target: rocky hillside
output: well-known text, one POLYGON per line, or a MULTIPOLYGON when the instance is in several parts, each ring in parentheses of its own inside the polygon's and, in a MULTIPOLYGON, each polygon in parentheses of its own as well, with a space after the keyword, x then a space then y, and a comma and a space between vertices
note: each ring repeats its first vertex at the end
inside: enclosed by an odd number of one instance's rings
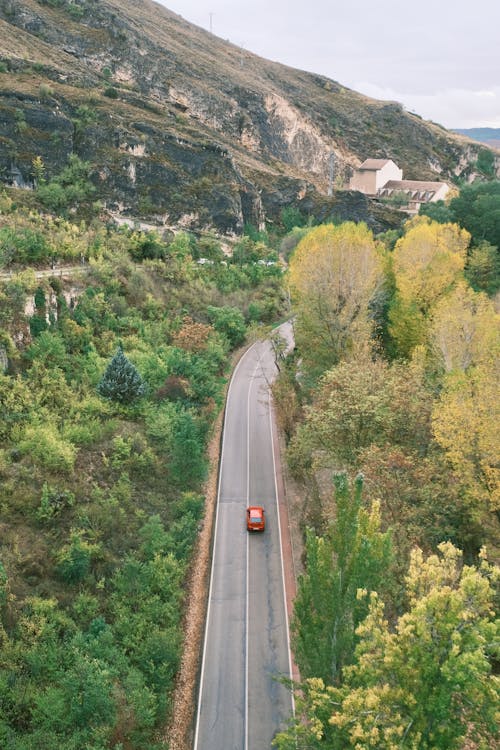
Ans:
POLYGON ((214 225, 221 231, 239 231, 246 221, 257 226, 277 218, 283 206, 291 203, 323 219, 330 215, 368 220, 374 227, 384 220, 373 215, 364 197, 345 192, 326 198, 330 155, 335 154, 336 186, 340 186, 354 167, 367 157, 391 157, 402 167, 406 178, 465 178, 473 173, 481 146, 404 111, 399 104, 371 100, 331 80, 261 59, 192 25, 150 0, 0 0, 0 179, 5 183, 29 188, 34 182, 33 159, 41 156, 46 179, 61 172, 72 153, 89 162, 99 196, 109 211, 190 226, 214 225))

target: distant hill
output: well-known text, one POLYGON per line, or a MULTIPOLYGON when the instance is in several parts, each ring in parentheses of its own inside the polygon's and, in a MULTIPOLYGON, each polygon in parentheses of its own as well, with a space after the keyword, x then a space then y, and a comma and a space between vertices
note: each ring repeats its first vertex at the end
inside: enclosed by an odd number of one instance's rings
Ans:
POLYGON ((454 131, 486 145, 493 148, 500 149, 500 128, 491 128, 485 127, 483 128, 459 129, 454 129, 454 131))
POLYGON ((366 158, 391 158, 403 168, 406 179, 465 179, 476 171, 478 145, 404 110, 399 103, 373 100, 324 77, 267 61, 213 35, 150 0, 0 0, 0 182, 28 186, 33 182, 33 158, 42 157, 47 179, 60 172, 72 153, 91 163, 98 194, 109 210, 133 217, 149 217, 190 227, 214 225, 221 231, 240 231, 246 222, 259 226, 265 219, 277 220, 283 206, 294 204, 306 213, 376 222, 370 203, 361 194, 339 193, 327 198, 330 156, 334 153, 337 184, 342 184, 351 170, 366 158))

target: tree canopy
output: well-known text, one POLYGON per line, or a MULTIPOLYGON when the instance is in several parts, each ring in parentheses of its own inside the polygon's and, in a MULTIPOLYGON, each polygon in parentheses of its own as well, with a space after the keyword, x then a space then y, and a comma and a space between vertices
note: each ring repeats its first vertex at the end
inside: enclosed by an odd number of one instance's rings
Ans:
POLYGON ((462 565, 460 552, 451 543, 442 543, 437 553, 425 558, 419 549, 413 552, 406 581, 407 609, 392 628, 384 615, 384 605, 376 593, 371 593, 368 613, 357 629, 356 663, 344 669, 344 683, 341 687, 329 685, 317 677, 306 680, 298 697, 297 718, 289 730, 277 736, 274 745, 281 750, 325 748, 331 750, 370 748, 378 750, 459 750, 468 741, 481 748, 492 747, 497 727, 496 716, 500 694, 500 683, 491 670, 498 646, 499 624, 494 615, 494 589, 499 573, 484 560, 479 568, 462 565))
POLYGON ((369 338, 371 332, 370 303, 382 281, 382 252, 366 225, 348 222, 340 225, 323 225, 310 230, 299 243, 291 259, 289 276, 292 295, 297 316, 295 331, 297 345, 307 365, 323 370, 337 363, 342 356, 361 341, 369 338))

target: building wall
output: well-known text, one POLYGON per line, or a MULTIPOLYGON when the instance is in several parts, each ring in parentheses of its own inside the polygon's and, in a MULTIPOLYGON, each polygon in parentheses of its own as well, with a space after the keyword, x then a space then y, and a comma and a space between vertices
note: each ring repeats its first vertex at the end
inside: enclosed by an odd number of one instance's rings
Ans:
POLYGON ((376 172, 372 170, 356 170, 352 176, 349 185, 350 189, 359 191, 366 194, 372 194, 376 193, 376 172))
POLYGON ((402 176, 403 174, 402 169, 398 168, 396 164, 392 161, 390 161, 376 172, 376 182, 375 191, 380 188, 384 185, 390 180, 402 180, 402 176))
POLYGON ((402 180, 402 171, 393 161, 389 161, 383 167, 377 170, 371 169, 359 169, 355 171, 350 181, 349 189, 357 190, 366 194, 375 195, 378 189, 390 180, 402 180))
POLYGON ((430 202, 436 202, 440 200, 444 200, 450 189, 450 188, 447 184, 443 184, 436 192, 433 197, 432 197, 430 202))

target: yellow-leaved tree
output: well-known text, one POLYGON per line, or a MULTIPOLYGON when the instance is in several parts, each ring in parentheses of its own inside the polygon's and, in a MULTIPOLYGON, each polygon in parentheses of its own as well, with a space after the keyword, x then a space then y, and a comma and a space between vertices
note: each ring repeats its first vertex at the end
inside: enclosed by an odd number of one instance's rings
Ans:
POLYGON ((296 314, 295 339, 305 365, 313 372, 320 373, 337 363, 344 354, 351 349, 355 341, 359 344, 368 340, 371 330, 369 306, 383 278, 383 250, 376 243, 371 232, 366 225, 349 222, 340 225, 322 225, 309 232, 298 245, 290 262, 289 281, 296 314))
POLYGON ((453 284, 461 278, 466 258, 466 252, 470 239, 469 233, 454 224, 440 224, 425 217, 417 217, 406 224, 405 234, 395 245, 392 264, 396 287, 396 295, 389 314, 390 320, 389 329, 399 355, 409 356, 414 348, 426 342, 429 311, 442 295, 452 288, 453 284))
POLYGON ((474 488, 479 499, 487 500, 492 510, 498 510, 500 506, 500 471, 498 459, 498 426, 500 422, 499 390, 500 370, 498 362, 479 365, 466 371, 454 370, 446 376, 444 389, 434 407, 432 419, 434 437, 458 473, 474 488))
POLYGON ((498 458, 498 426, 500 422, 500 404, 498 384, 500 380, 500 317, 496 312, 490 299, 482 293, 475 293, 464 281, 436 304, 431 325, 431 340, 439 354, 446 371, 441 392, 434 405, 432 419, 434 437, 445 453, 455 469, 475 490, 478 497, 486 500, 493 510, 500 508, 500 470, 498 458))
POLYGON ((494 746, 497 729, 500 683, 492 668, 498 655, 499 623, 494 613, 495 588, 500 572, 484 558, 478 567, 463 565, 461 552, 449 542, 439 544, 438 553, 425 558, 418 548, 412 554, 406 585, 408 608, 391 628, 384 614, 384 606, 377 594, 371 593, 368 615, 355 631, 359 640, 355 650, 355 664, 344 669, 344 682, 340 687, 325 684, 321 678, 306 679, 297 692, 297 713, 290 729, 277 735, 273 745, 280 750, 454 750, 466 747, 489 748, 494 746))
POLYGON ((452 291, 437 302, 432 312, 432 321, 430 325, 430 343, 437 354, 446 372, 458 369, 464 371, 471 366, 486 362, 491 362, 498 356, 500 343, 499 332, 500 319, 491 300, 483 293, 477 293, 464 281, 460 281, 452 291))

